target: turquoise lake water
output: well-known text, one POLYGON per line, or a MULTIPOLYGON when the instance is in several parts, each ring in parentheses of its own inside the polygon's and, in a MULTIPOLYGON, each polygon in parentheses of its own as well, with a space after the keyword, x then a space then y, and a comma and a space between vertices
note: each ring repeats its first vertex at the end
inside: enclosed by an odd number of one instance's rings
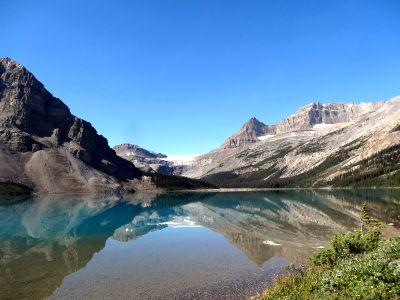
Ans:
POLYGON ((53 196, 27 199, 0 199, 0 299, 238 299, 242 299, 261 290, 290 263, 303 263, 311 253, 326 246, 329 239, 337 232, 350 230, 358 225, 358 205, 365 201, 375 217, 388 224, 389 231, 395 234, 400 226, 400 190, 371 190, 297 190, 236 193, 181 193, 152 196, 138 196, 123 199, 109 198, 53 196))

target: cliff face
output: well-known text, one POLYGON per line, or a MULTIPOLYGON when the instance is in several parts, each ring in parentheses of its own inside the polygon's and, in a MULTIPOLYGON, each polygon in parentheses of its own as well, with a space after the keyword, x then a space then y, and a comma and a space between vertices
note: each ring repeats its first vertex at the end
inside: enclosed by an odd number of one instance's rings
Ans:
POLYGON ((274 126, 270 126, 266 125, 258 120, 254 117, 247 121, 243 126, 237 133, 227 139, 221 147, 224 148, 232 148, 244 146, 258 141, 258 137, 275 131, 274 126))
POLYGON ((226 187, 299 187, 322 186, 398 186, 400 182, 400 160, 398 155, 400 147, 400 96, 384 102, 352 104, 348 103, 323 104, 315 103, 306 106, 273 127, 267 126, 248 132, 249 125, 229 139, 233 140, 247 135, 246 143, 227 143, 207 154, 198 157, 184 168, 182 175, 197 178, 226 187))
POLYGON ((123 143, 112 148, 118 153, 124 153, 128 156, 133 156, 151 159, 159 159, 166 158, 167 156, 161 153, 156 153, 152 151, 147 150, 136 145, 127 143, 123 143))
POLYGON ((141 173, 132 163, 121 158, 108 145, 107 139, 98 134, 90 123, 71 114, 69 108, 60 100, 47 91, 43 85, 25 68, 9 58, 1 58, 0 64, 0 180, 19 182, 41 191, 51 192, 101 190, 113 190, 121 188, 121 182, 140 177, 141 173))
POLYGON ((312 103, 300 109, 294 114, 276 124, 270 125, 265 124, 253 117, 235 134, 227 139, 221 147, 222 148, 235 148, 258 142, 263 135, 271 135, 282 134, 296 131, 302 131, 312 129, 313 126, 319 124, 335 124, 349 122, 364 114, 379 108, 384 104, 383 102, 371 103, 362 103, 358 104, 352 103, 340 103, 322 104, 318 102, 316 103, 312 103))
POLYGON ((113 147, 116 153, 121 157, 132 162, 138 168, 144 172, 157 172, 162 174, 171 175, 175 173, 175 172, 181 168, 179 166, 175 166, 173 162, 167 160, 167 156, 163 154, 150 151, 133 144, 125 143, 113 147))
POLYGON ((380 107, 384 104, 383 102, 371 103, 363 103, 359 104, 351 103, 339 103, 323 104, 319 103, 312 103, 302 108, 292 115, 282 121, 276 125, 276 133, 280 134, 298 130, 304 130, 311 129, 313 125, 322 124, 333 124, 349 122, 362 115, 380 107))

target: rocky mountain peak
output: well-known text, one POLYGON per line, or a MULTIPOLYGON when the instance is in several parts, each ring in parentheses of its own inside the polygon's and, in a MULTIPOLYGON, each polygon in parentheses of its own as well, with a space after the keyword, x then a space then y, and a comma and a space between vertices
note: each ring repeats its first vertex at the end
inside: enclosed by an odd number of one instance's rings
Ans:
POLYGON ((242 146, 253 143, 257 141, 257 137, 266 134, 268 126, 261 122, 257 118, 253 117, 247 121, 237 133, 227 139, 221 147, 224 148, 234 148, 242 146))
POLYGON ((44 151, 49 151, 53 149, 64 149, 76 158, 91 167, 104 173, 122 180, 135 178, 140 175, 140 171, 134 167, 132 163, 121 158, 109 147, 107 139, 97 133, 96 129, 88 122, 72 115, 68 107, 59 99, 55 97, 36 79, 34 75, 21 65, 9 58, 0 58, 0 146, 5 145, 7 149, 17 153, 22 153, 44 151))
POLYGON ((249 123, 260 123, 260 122, 256 117, 252 117, 246 122, 249 123))
POLYGON ((242 130, 261 131, 259 130, 263 131, 265 126, 265 124, 259 121, 256 117, 252 117, 243 125, 242 130))
MULTIPOLYGON (((0 122, 10 128, 15 127, 27 133, 42 136, 51 136, 55 127, 55 123, 61 123, 68 124, 72 122, 74 118, 71 114, 67 106, 60 100, 52 96, 36 78, 28 70, 9 58, 4 58, 0 60, 0 122)), ((60 133, 66 134, 64 129, 60 133)))
POLYGON ((168 157, 164 154, 151 151, 145 149, 137 145, 128 143, 124 143, 113 147, 117 154, 124 157, 125 156, 133 156, 147 158, 164 158, 168 157))
POLYGON ((4 72, 4 69, 17 69, 21 70, 26 69, 21 65, 19 64, 15 61, 8 57, 4 57, 6 58, 0 58, 0 72, 1 74, 3 70, 4 72))
POLYGON ((382 106, 385 103, 383 101, 372 103, 373 102, 351 103, 335 103, 323 104, 320 102, 312 102, 299 109, 293 114, 276 124, 270 125, 265 124, 253 117, 247 122, 243 126, 238 132, 227 139, 221 147, 222 149, 240 147, 249 144, 254 143, 259 141, 258 137, 265 135, 271 135, 282 134, 294 131, 299 131, 310 130, 314 125, 321 124, 333 124, 349 122, 364 114, 372 111, 382 106))
POLYGON ((160 153, 150 151, 139 146, 134 144, 125 143, 113 147, 117 154, 121 157, 132 162, 136 167, 145 172, 156 172, 164 174, 172 174, 179 173, 183 167, 175 165, 175 163, 171 161, 167 160, 167 155, 160 153))

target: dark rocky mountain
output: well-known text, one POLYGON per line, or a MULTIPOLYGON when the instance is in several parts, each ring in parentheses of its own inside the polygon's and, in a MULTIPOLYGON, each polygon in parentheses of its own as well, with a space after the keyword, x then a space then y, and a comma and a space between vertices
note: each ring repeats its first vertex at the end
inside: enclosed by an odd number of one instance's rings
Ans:
POLYGON ((55 97, 25 68, 9 58, 1 58, 0 63, 0 181, 6 181, 22 183, 39 191, 52 192, 111 191, 122 189, 123 183, 140 177, 142 172, 130 162, 118 156, 108 145, 107 139, 97 133, 94 127, 88 122, 72 115, 68 107, 59 99, 55 97))

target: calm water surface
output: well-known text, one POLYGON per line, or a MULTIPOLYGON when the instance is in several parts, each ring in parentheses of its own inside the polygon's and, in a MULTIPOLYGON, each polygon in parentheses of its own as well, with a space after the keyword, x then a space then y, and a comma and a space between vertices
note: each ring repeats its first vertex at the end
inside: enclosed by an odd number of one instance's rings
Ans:
POLYGON ((203 194, 171 194, 145 198, 137 196, 133 199, 57 197, 26 199, 0 199, 0 299, 238 299, 242 299, 263 289, 288 263, 305 261, 309 254, 324 246, 334 233, 351 229, 358 224, 357 211, 359 202, 367 202, 375 217, 390 225, 388 228, 396 234, 400 224, 400 191, 390 190, 292 191, 203 194))

